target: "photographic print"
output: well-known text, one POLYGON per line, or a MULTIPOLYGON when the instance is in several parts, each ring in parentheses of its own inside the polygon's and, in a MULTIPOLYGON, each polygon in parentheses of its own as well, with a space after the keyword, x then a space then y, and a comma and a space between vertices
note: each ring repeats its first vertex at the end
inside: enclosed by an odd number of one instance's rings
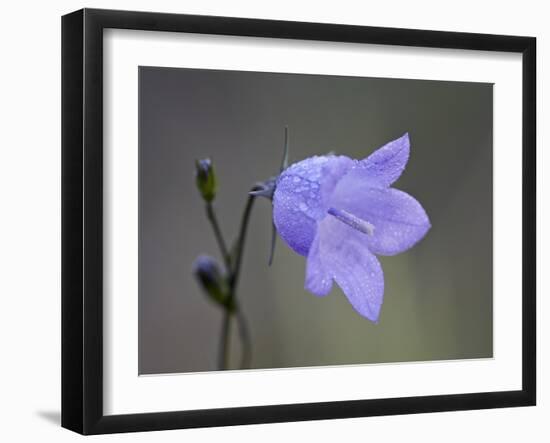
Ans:
POLYGON ((97 434, 528 406, 536 405, 536 38, 530 37, 130 11, 82 9, 62 18, 62 426, 83 434, 97 434))
POLYGON ((493 84, 481 83, 194 69, 139 66, 139 374, 146 375, 227 370, 287 368, 493 358, 492 232, 493 220, 493 84))

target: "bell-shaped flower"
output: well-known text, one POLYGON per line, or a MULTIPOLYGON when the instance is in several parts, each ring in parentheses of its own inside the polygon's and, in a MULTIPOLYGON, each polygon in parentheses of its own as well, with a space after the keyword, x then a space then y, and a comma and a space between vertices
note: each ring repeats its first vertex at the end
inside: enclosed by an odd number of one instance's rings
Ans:
POLYGON ((273 198, 273 220, 279 234, 291 249, 299 254, 307 257, 305 287, 309 292, 319 296, 327 295, 336 281, 356 311, 373 322, 378 322, 384 291, 384 278, 382 268, 376 255, 394 255, 407 250, 423 238, 431 226, 428 216, 419 202, 405 192, 389 187, 401 176, 409 157, 410 147, 408 133, 380 148, 363 160, 354 160, 348 157, 332 155, 310 157, 286 168, 278 177, 273 198))

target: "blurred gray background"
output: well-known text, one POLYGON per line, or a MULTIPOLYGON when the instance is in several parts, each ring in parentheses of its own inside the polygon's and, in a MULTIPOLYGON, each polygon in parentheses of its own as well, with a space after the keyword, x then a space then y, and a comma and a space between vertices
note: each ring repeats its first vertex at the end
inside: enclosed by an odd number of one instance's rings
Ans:
MULTIPOLYGON (((432 221, 432 229, 418 246, 396 257, 380 257, 385 276, 385 299, 377 326, 356 313, 336 284, 331 294, 321 299, 303 290, 305 261, 279 240, 273 265, 268 267, 272 207, 266 199, 258 201, 253 211, 238 294, 238 298, 250 324, 253 341, 252 368, 268 368, 492 357, 492 119, 493 97, 491 84, 140 67, 139 72, 140 184, 139 205, 139 374, 206 371, 216 369, 222 313, 200 290, 191 272, 193 260, 201 252, 220 258, 194 182, 194 160, 211 156, 221 185, 215 205, 227 241, 235 239, 248 188, 255 182, 272 176, 279 168, 285 124, 290 127, 290 162, 331 151, 362 159, 381 145, 409 131, 412 153, 406 171, 394 185, 419 199, 432 221)), ((239 342, 235 336, 232 342, 232 363, 238 366, 239 342)))

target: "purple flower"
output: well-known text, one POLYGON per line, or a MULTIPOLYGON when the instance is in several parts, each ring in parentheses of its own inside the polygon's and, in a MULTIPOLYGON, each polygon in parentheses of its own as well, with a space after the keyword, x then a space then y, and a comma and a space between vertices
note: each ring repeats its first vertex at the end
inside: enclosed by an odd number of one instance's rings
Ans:
POLYGON ((378 322, 384 291, 384 279, 382 269, 376 255, 394 255, 407 250, 423 238, 431 226, 427 214, 419 203, 411 196, 389 186, 401 176, 409 157, 409 136, 405 135, 381 147, 364 160, 354 160, 344 156, 329 155, 311 157, 294 164, 284 170, 278 178, 273 199, 273 218, 277 231, 290 248, 299 254, 307 257, 305 288, 315 295, 324 296, 330 292, 334 281, 339 285, 356 311, 373 322, 378 322))

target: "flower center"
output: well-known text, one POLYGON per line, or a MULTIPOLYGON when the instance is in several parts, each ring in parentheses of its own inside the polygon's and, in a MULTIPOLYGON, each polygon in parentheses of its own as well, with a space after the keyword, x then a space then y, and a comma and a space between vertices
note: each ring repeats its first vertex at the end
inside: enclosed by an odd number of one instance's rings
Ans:
POLYGON ((374 235, 374 225, 344 210, 340 210, 330 207, 327 212, 334 217, 340 221, 357 230, 365 234, 370 235, 374 235))

